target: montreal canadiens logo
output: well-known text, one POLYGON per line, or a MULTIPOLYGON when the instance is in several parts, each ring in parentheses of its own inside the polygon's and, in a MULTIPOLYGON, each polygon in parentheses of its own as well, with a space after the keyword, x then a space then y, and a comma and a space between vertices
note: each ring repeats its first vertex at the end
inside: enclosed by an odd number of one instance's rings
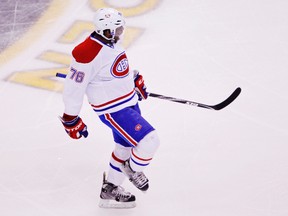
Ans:
POLYGON ((142 125, 141 124, 137 124, 135 127, 135 131, 140 131, 142 127, 142 125))
POLYGON ((129 72, 129 65, 127 57, 125 53, 126 52, 124 52, 119 55, 118 55, 113 64, 111 68, 111 73, 114 77, 118 78, 122 78, 127 76, 129 72))

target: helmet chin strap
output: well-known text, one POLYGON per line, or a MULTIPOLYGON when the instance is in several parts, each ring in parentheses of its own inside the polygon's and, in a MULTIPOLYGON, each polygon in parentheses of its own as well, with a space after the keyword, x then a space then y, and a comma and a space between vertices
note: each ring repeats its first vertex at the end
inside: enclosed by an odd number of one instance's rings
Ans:
MULTIPOLYGON (((106 30, 102 31, 102 34, 100 34, 102 37, 109 41, 113 42, 115 35, 115 33, 113 35, 111 32, 109 33, 111 36, 112 37, 107 37, 104 32, 106 30)), ((113 31, 115 32, 115 30, 113 31)))
POLYGON ((116 35, 116 34, 113 35, 109 33, 111 36, 112 37, 107 37, 104 32, 105 31, 99 32, 101 31, 96 31, 96 33, 106 40, 112 43, 116 44, 121 38, 121 37, 116 35))

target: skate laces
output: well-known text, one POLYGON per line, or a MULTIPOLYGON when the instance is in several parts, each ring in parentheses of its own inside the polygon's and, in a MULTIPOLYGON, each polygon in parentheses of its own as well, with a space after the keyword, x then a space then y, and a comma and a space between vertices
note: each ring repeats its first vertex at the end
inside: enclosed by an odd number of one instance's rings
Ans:
POLYGON ((147 179, 143 172, 135 172, 132 176, 132 178, 135 183, 135 184, 140 185, 141 185, 141 186, 147 182, 147 179))
POLYGON ((125 198, 129 198, 131 195, 131 193, 130 192, 126 192, 123 187, 119 186, 115 186, 115 188, 113 188, 112 193, 113 194, 117 197, 125 198))

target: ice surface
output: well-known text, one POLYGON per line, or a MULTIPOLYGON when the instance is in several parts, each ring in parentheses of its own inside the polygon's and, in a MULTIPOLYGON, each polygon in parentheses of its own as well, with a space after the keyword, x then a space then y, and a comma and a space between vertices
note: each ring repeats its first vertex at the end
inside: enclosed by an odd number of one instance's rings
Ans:
MULTIPOLYGON (((29 1, 1 1, 1 24, 1 37, 0 82, 1 139, 0 144, 0 212, 6 216, 62 216, 123 215, 152 216, 156 215, 239 216, 288 216, 288 210, 288 116, 287 82, 288 54, 288 2, 280 0, 269 1, 257 0, 227 1, 200 0, 161 1, 151 10, 140 15, 127 17, 127 26, 139 27, 143 29, 142 35, 128 48, 127 52, 131 66, 139 69, 143 74, 149 91, 214 105, 223 100, 239 85, 242 89, 240 97, 223 110, 217 112, 178 104, 152 98, 141 103, 143 114, 158 131, 162 144, 146 173, 151 182, 149 192, 143 194, 126 181, 124 187, 137 196, 137 207, 129 210, 114 210, 100 209, 98 205, 102 174, 107 168, 113 144, 110 130, 103 125, 86 102, 80 114, 90 130, 89 138, 75 141, 68 138, 57 117, 63 113, 62 97, 59 93, 23 85, 9 81, 13 73, 34 69, 59 67, 58 63, 48 63, 38 58, 46 50, 54 50, 69 54, 73 44, 60 44, 58 40, 75 20, 89 20, 93 11, 93 3, 74 0, 62 5, 61 11, 57 10, 55 1, 46 1, 28 6, 29 1), (15 15, 15 5, 19 8, 54 10, 57 16, 47 16, 36 23, 30 23, 15 15), (19 27, 28 24, 23 33, 29 32, 30 43, 20 46, 11 54, 6 43, 18 45, 19 27), (33 32, 33 24, 42 27, 40 32, 33 32)), ((135 4, 129 0, 129 6, 135 4)))

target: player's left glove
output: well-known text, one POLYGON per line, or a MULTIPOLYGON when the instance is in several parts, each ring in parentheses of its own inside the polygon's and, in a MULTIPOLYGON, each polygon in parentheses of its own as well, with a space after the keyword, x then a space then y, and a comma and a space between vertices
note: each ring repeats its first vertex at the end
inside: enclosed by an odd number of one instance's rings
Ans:
POLYGON ((78 139, 82 137, 83 136, 86 138, 88 135, 87 127, 79 116, 76 116, 74 119, 70 120, 66 120, 66 121, 62 118, 60 116, 60 119, 64 127, 66 132, 70 137, 74 139, 78 139))
POLYGON ((136 70, 132 71, 134 72, 134 77, 135 89, 138 95, 140 102, 143 99, 147 99, 148 95, 144 81, 143 76, 138 73, 140 72, 136 70))

